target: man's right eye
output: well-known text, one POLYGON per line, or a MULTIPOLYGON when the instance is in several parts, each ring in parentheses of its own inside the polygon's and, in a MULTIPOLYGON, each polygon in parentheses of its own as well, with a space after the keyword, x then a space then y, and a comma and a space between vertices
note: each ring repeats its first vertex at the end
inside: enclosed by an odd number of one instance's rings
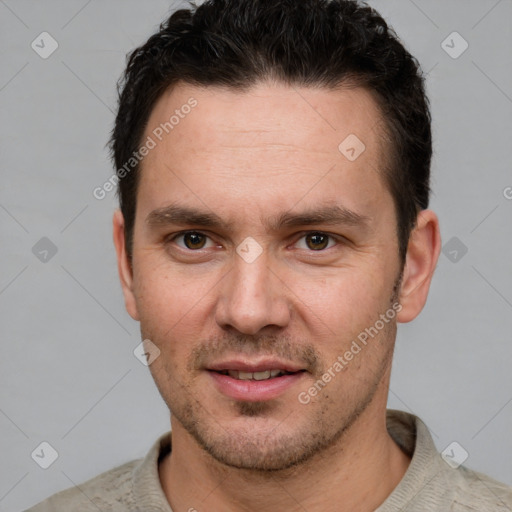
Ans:
MULTIPOLYGON (((206 244, 209 237, 203 233, 196 231, 185 231, 173 235, 167 239, 168 242, 176 242, 178 246, 183 249, 192 250, 197 250, 207 248, 206 244), (183 245, 177 242, 178 239, 182 239, 183 245)), ((211 246, 214 246, 213 241, 211 246)))

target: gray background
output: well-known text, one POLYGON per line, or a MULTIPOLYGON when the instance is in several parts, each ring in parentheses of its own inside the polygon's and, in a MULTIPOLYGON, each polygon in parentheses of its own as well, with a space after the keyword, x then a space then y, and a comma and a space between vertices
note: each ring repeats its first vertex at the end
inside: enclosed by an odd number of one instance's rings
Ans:
MULTIPOLYGON (((123 68, 126 52, 145 40, 176 4, 166 1, 70 1, 0 0, 1 64, 0 68, 1 162, 0 215, 1 226, 0 309, 1 313, 0 422, 1 440, 0 511, 19 511, 55 492, 78 483, 126 461, 144 455, 157 436, 169 429, 169 415, 147 369, 132 353, 140 341, 138 326, 124 310, 111 239, 111 214, 116 205, 114 192, 100 202, 91 193, 112 174, 105 145, 112 125, 115 106, 115 83, 123 68), (49 442, 59 453, 57 460, 45 471, 30 456, 43 440, 49 442), (60 47, 44 60, 30 46, 44 30, 50 33, 60 47), (45 236, 58 248, 42 261, 41 245, 33 247, 45 236)), ((445 254, 441 255, 426 309, 415 322, 400 326, 388 406, 414 412, 426 422, 440 451, 455 440, 470 454, 465 464, 512 485, 512 391, 510 367, 512 360, 512 231, 512 106, 512 2, 508 0, 397 0, 371 3, 381 11, 427 72, 434 124, 435 148, 432 207, 440 216, 445 254), (440 44, 455 30, 470 44, 467 50, 455 60, 440 44)), ((453 35, 446 42, 452 53, 461 50, 462 41, 453 35)))

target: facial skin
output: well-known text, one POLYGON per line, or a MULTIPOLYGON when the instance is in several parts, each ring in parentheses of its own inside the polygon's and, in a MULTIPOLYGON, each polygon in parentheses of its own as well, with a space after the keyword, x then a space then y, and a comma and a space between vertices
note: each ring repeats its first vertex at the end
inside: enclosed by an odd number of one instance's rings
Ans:
POLYGON ((288 510, 329 510, 327 500, 343 500, 344 510, 374 510, 401 480, 409 461, 386 432, 385 411, 397 322, 411 321, 423 308, 440 249, 439 226, 434 212, 422 211, 411 239, 401 283, 394 204, 380 173, 386 157, 380 113, 370 94, 361 88, 332 91, 263 83, 245 92, 180 85, 162 96, 153 109, 144 139, 193 96, 198 104, 145 156, 137 196, 132 269, 126 258, 121 212, 114 214, 114 238, 127 310, 141 325, 142 336, 160 348, 160 356, 149 366, 158 388, 172 414, 173 454, 160 465, 160 480, 174 511, 195 507, 199 510, 260 510, 278 504, 288 510), (225 395, 209 367, 235 360, 248 364, 276 362, 302 370, 276 397, 263 400, 225 395), (399 302, 402 310, 306 405, 297 400, 299 393, 306 391, 349 349, 353 340, 399 302), (320 221, 278 226, 276 222, 283 213, 294 216, 336 206, 350 211, 342 223, 320 221), (219 217, 224 225, 204 227, 195 220, 168 223, 169 217, 154 214, 171 205, 189 208, 219 217), (349 161, 337 147, 350 134, 356 134, 367 149, 354 161, 349 161), (245 248, 255 259, 249 263, 236 249, 245 248), (185 229, 195 234, 171 239, 185 229), (240 245, 249 236, 256 242, 240 245), (257 485, 259 499, 250 490, 257 485))

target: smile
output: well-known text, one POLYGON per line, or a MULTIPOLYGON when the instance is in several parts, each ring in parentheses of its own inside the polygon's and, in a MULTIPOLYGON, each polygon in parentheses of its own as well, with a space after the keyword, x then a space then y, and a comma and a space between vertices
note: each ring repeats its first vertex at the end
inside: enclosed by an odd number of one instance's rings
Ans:
POLYGON ((225 370, 218 372, 224 375, 228 375, 233 378, 239 380, 251 380, 260 381, 282 376, 296 372, 289 372, 285 370, 277 369, 271 369, 273 370, 268 370, 253 372, 242 371, 236 370, 225 370))

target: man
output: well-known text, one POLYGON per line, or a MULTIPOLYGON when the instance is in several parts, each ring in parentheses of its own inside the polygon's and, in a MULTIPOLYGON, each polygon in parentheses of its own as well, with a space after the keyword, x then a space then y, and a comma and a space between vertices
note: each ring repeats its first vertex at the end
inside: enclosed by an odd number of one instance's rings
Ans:
POLYGON ((486 476, 464 468, 452 469, 438 454, 426 426, 415 415, 385 410, 397 323, 412 321, 424 307, 440 249, 438 217, 428 208, 431 147, 430 116, 419 66, 376 12, 351 0, 213 0, 175 13, 146 44, 132 53, 121 87, 119 107, 111 143, 119 183, 120 209, 114 213, 113 228, 120 277, 128 313, 140 323, 151 373, 172 415, 172 432, 160 437, 144 460, 132 461, 61 493, 32 508, 32 512, 75 510, 207 512, 258 511, 512 511, 512 490, 486 476))

